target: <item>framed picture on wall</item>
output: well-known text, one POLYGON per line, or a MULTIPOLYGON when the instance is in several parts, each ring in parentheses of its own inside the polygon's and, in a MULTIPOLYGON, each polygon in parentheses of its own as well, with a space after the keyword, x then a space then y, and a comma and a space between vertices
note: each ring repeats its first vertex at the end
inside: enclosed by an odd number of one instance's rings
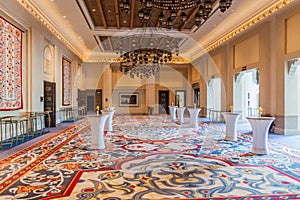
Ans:
POLYGON ((134 94, 128 93, 120 93, 119 96, 119 105, 120 107, 124 107, 139 106, 138 101, 138 93, 132 93, 134 94))

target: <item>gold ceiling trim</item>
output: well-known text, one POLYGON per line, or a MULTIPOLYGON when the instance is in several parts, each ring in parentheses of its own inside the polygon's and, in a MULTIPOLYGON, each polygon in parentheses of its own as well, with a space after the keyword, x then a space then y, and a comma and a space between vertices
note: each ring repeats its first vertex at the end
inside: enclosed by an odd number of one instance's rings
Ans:
POLYGON ((85 61, 85 62, 92 63, 116 63, 118 62, 117 59, 113 58, 90 58, 86 60, 85 61))
POLYGON ((194 60, 199 57, 205 53, 210 51, 219 46, 225 42, 251 27, 264 19, 269 16, 281 9, 290 3, 294 1, 295 0, 281 0, 276 3, 273 4, 263 11, 253 17, 239 26, 235 29, 216 41, 210 45, 207 46, 203 51, 192 57, 192 60, 194 60))
MULTIPOLYGON (((87 59, 86 62, 90 62, 107 63, 117 63, 121 62, 120 58, 104 58, 100 59, 94 58, 96 59, 91 58, 89 59, 87 59)), ((189 64, 190 62, 190 60, 183 58, 179 56, 177 57, 175 57, 169 62, 166 63, 179 64, 189 64)))
POLYGON ((85 58, 66 38, 46 17, 44 17, 43 14, 28 0, 19 0, 20 4, 25 8, 35 17, 43 24, 45 25, 47 29, 53 33, 57 38, 58 39, 63 43, 75 54, 83 61, 85 60, 85 58))

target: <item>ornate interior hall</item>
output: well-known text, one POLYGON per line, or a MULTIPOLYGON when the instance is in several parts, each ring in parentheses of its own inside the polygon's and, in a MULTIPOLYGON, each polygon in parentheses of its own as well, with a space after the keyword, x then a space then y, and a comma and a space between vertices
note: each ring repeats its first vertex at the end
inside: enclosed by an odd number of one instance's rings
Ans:
POLYGON ((0 199, 143 199, 274 199, 300 199, 300 69, 300 0, 48 0, 0 0, 0 199))

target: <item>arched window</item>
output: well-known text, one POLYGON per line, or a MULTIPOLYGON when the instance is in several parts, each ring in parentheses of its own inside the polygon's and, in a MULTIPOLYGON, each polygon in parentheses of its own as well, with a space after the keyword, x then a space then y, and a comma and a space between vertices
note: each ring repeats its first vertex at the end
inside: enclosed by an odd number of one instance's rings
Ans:
POLYGON ((50 75, 52 74, 52 55, 51 48, 47 45, 44 50, 44 72, 50 75))

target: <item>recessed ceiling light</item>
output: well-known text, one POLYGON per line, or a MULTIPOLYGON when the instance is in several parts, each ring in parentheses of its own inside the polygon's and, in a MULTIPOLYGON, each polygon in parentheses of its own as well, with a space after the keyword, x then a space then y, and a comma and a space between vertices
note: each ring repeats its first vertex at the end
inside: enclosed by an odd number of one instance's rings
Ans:
POLYGON ((68 17, 64 15, 63 18, 64 18, 68 17))
POLYGON ((97 10, 94 8, 91 10, 94 12, 97 10))
POLYGON ((124 19, 123 23, 127 23, 126 19, 125 21, 124 19))
POLYGON ((111 13, 111 10, 108 10, 109 13, 111 13))

